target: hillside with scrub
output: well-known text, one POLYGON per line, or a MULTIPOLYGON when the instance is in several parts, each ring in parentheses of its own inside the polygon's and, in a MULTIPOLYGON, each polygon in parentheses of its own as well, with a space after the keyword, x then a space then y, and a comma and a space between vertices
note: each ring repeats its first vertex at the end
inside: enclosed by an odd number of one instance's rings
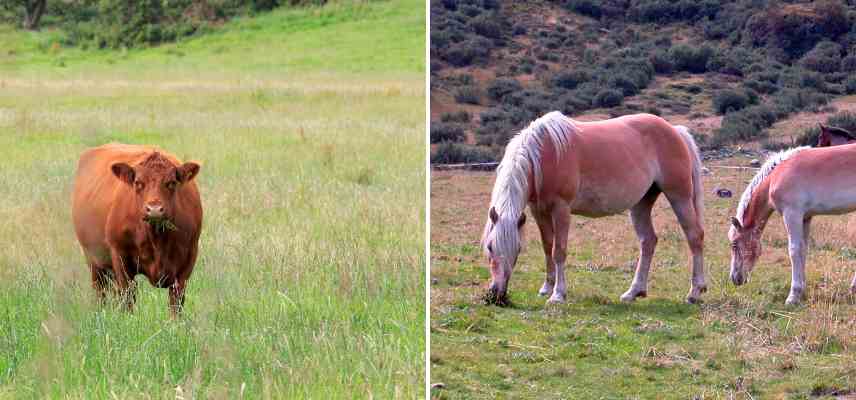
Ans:
POLYGON ((0 24, 0 147, 6 149, 0 167, 0 236, 4 245, 0 253, 0 399, 215 398, 418 398, 424 396, 425 330, 424 264, 425 200, 425 3, 409 1, 341 2, 277 9, 229 18, 205 31, 168 41, 118 47, 66 42, 70 32, 47 17, 39 30, 24 29, 17 23, 0 24), (128 313, 115 301, 99 304, 71 222, 70 192, 78 158, 85 148, 113 142, 154 145, 202 166, 197 176, 204 212, 198 259, 188 282, 183 316, 172 321, 167 306, 167 293, 138 276, 136 309, 128 313))
POLYGON ((602 119, 632 113, 652 113, 689 127, 703 148, 716 149, 731 146, 779 148, 807 141, 817 123, 831 117, 850 120, 856 108, 856 2, 839 0, 809 2, 761 0, 712 1, 670 0, 629 0, 481 1, 432 0, 430 4, 431 24, 431 136, 433 164, 496 160, 509 137, 540 115, 555 109, 580 120, 602 119))

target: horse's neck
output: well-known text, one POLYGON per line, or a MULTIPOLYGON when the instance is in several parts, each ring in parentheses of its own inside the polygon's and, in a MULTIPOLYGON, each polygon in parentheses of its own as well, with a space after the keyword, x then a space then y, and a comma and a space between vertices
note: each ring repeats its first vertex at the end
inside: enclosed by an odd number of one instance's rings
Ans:
POLYGON ((755 228, 760 235, 763 230, 773 211, 773 209, 769 202, 769 196, 770 180, 768 176, 755 190, 743 217, 743 226, 749 228, 755 228))

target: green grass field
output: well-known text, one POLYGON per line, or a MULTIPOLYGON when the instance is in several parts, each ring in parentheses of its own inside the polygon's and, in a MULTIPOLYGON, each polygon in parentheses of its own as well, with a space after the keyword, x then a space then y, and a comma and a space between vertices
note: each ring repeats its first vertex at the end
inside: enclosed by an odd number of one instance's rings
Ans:
MULTIPOLYGON (((567 305, 549 306, 536 294, 544 278, 544 259, 536 224, 526 223, 526 243, 510 282, 511 307, 486 306, 481 298, 490 279, 479 245, 493 182, 492 172, 431 172, 431 382, 443 386, 432 390, 432 397, 442 399, 542 398, 599 399, 856 399, 856 297, 847 294, 856 263, 856 215, 816 217, 812 225, 813 244, 809 251, 807 270, 808 300, 796 308, 784 304, 790 284, 790 266, 787 254, 787 237, 779 215, 772 218, 763 236, 764 251, 747 286, 735 287, 729 280, 730 249, 726 233, 739 198, 754 171, 712 168, 712 174, 705 177, 706 266, 709 289, 700 306, 683 303, 689 286, 688 251, 686 241, 667 202, 661 197, 653 213, 659 241, 653 260, 648 296, 631 304, 620 304, 619 297, 630 285, 639 247, 627 214, 597 219, 573 217, 569 240, 567 305), (714 188, 730 188, 735 196, 726 200, 712 194, 714 188)), ((747 165, 748 159, 736 158, 708 164, 747 165)))
POLYGON ((336 4, 302 10, 279 10, 256 18, 234 20, 212 34, 156 48, 124 51, 86 51, 53 46, 59 32, 24 33, 0 27, 0 235, 0 398, 411 398, 424 396, 425 83, 425 15, 422 1, 336 4), (140 276, 137 306, 133 313, 96 304, 89 276, 71 226, 69 196, 77 157, 85 148, 112 141, 153 144, 203 165, 198 178, 205 211, 199 258, 189 283, 185 315, 175 322, 169 319, 166 290, 154 289, 140 276))

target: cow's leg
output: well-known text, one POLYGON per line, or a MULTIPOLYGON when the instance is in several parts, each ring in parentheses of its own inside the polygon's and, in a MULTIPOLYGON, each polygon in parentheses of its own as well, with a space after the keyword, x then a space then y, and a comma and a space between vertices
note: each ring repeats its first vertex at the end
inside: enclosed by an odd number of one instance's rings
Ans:
POLYGON ((792 281, 789 295, 786 300, 786 304, 792 305, 799 304, 804 296, 805 286, 805 237, 804 233, 805 221, 803 213, 796 211, 784 210, 783 215, 784 223, 787 231, 789 243, 788 248, 792 266, 792 281))
POLYGON ((565 266, 567 251, 567 242, 570 223, 570 209, 568 205, 563 203, 557 203, 551 210, 554 232, 554 240, 552 256, 555 266, 555 272, 556 278, 553 293, 547 302, 551 303, 565 303, 566 295, 565 266))
POLYGON ((92 285, 95 292, 97 301, 103 305, 106 297, 105 291, 110 284, 110 278, 107 272, 95 263, 90 261, 89 265, 91 273, 92 285))
POLYGON ((177 318, 177 317, 181 312, 183 308, 185 296, 186 280, 182 278, 176 280, 174 284, 169 287, 169 302, 170 312, 173 319, 177 318))
POLYGON ((660 192, 656 187, 652 187, 643 199, 630 210, 631 220, 638 239, 640 244, 640 253, 631 287, 619 298, 623 302, 632 302, 638 297, 647 297, 647 292, 648 276, 652 259, 658 239, 654 230, 651 216, 651 212, 654 205, 660 192))
POLYGON ((130 287, 131 280, 128 276, 126 266, 126 259, 115 248, 111 248, 111 260, 114 277, 116 284, 116 288, 120 298, 125 306, 131 311, 133 307, 133 303, 130 299, 134 295, 133 291, 130 287))
POLYGON ((696 303, 700 301, 701 295, 707 291, 704 269, 703 254, 704 231, 695 209, 691 193, 687 193, 683 195, 666 192, 666 195, 676 215, 688 242, 691 254, 691 269, 692 273, 691 282, 691 287, 686 298, 687 303, 696 303))
POLYGON ((551 295, 556 281, 555 267, 552 255, 554 240, 553 221, 549 210, 537 209, 533 207, 532 209, 540 232, 543 250, 545 256, 546 272, 545 280, 539 291, 539 295, 544 296, 551 295))

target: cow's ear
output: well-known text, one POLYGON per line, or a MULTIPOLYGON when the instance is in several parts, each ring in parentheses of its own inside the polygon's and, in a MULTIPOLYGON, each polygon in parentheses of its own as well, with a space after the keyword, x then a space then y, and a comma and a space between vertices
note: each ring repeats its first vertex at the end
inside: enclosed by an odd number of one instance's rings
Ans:
POLYGON ((119 163, 115 163, 111 166, 111 170, 114 175, 119 179, 124 182, 130 185, 134 184, 135 178, 135 172, 133 168, 125 163, 121 162, 119 163))
POLYGON ((193 162, 186 162, 179 167, 177 171, 177 177, 180 182, 185 183, 189 182, 194 179, 200 170, 200 164, 193 162))

